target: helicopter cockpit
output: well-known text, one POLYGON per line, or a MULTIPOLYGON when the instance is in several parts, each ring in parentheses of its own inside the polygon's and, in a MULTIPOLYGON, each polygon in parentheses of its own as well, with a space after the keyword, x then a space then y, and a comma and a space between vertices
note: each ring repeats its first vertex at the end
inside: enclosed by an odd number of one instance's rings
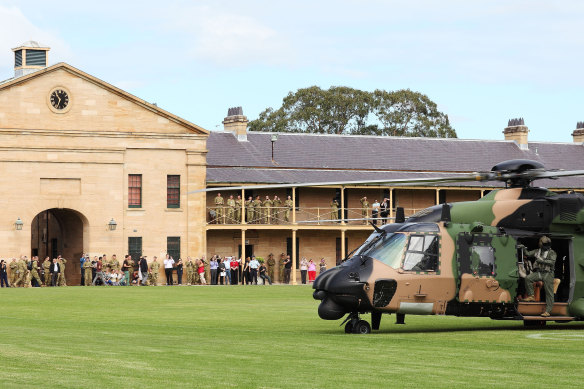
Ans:
POLYGON ((401 269, 405 271, 424 272, 433 272, 437 270, 438 262, 438 255, 439 239, 438 235, 439 229, 436 223, 408 223, 404 224, 394 224, 388 225, 371 234, 367 240, 355 251, 354 256, 358 256, 364 258, 373 258, 395 269, 401 269))

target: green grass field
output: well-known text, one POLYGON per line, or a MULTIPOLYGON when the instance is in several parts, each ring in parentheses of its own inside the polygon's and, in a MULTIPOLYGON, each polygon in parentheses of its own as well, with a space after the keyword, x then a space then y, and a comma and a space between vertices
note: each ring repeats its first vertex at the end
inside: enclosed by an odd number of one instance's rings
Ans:
POLYGON ((194 387, 339 388, 416 387, 576 387, 584 378, 584 325, 577 323, 549 325, 545 328, 524 330, 521 322, 502 322, 479 318, 406 316, 406 326, 394 325, 395 316, 383 316, 380 331, 367 335, 346 335, 338 322, 322 321, 317 314, 318 302, 311 298, 312 289, 305 286, 265 286, 199 287, 88 287, 0 289, 0 387, 60 387, 83 388, 112 387, 194 387))

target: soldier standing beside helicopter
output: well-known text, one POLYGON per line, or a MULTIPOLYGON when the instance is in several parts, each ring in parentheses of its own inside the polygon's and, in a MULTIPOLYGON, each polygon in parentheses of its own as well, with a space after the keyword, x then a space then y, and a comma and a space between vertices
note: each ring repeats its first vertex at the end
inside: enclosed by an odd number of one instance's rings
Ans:
MULTIPOLYGON (((546 298, 546 311, 540 315, 544 317, 549 317, 554 303, 554 293, 553 289, 554 277, 554 270, 557 254, 551 247, 551 241, 549 237, 544 236, 539 239, 539 249, 536 249, 528 251, 524 251, 527 256, 531 256, 536 258, 534 265, 534 271, 528 275, 525 280, 525 284, 528 297, 522 301, 529 302, 535 301, 534 296, 534 288, 533 283, 537 281, 543 281, 546 298)), ((525 250, 525 245, 519 245, 518 247, 525 250)))

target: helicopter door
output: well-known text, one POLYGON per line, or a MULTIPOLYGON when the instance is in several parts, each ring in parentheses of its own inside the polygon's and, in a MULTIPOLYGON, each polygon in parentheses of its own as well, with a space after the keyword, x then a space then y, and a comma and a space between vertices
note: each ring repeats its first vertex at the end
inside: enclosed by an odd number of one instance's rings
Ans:
POLYGON ((501 289, 499 283, 495 278, 497 274, 496 262, 495 259, 496 253, 492 245, 492 240, 497 237, 487 234, 459 233, 457 259, 459 270, 459 301, 466 302, 482 302, 505 301, 509 300, 508 292, 501 289))
POLYGON ((446 306, 446 299, 443 298, 442 293, 447 287, 449 280, 440 275, 439 256, 440 236, 435 234, 412 233, 409 237, 408 245, 404 256, 403 263, 399 271, 402 275, 403 282, 399 290, 399 313, 422 314, 443 313, 446 306))

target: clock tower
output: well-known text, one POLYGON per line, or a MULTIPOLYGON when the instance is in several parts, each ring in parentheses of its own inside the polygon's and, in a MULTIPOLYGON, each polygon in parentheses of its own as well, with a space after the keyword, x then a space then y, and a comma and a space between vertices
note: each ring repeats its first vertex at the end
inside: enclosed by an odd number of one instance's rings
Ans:
POLYGON ((11 49, 15 54, 14 68, 15 72, 15 78, 17 78, 32 73, 44 68, 47 67, 49 47, 44 47, 35 41, 28 41, 18 47, 11 49))

